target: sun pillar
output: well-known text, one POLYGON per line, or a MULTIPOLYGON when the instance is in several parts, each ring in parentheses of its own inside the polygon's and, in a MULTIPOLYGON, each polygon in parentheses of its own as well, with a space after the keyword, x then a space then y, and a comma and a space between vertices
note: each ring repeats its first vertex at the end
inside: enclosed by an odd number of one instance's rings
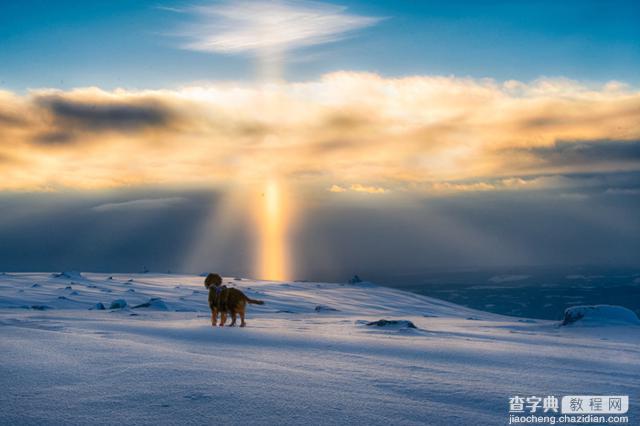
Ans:
POLYGON ((260 205, 259 232, 258 275, 260 279, 286 281, 289 277, 288 246, 287 225, 288 220, 282 185, 276 179, 271 179, 266 182, 260 205))

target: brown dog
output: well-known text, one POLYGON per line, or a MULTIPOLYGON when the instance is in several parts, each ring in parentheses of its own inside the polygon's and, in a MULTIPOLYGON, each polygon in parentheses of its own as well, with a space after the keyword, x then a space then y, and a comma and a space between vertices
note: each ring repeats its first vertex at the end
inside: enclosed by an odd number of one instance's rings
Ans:
POLYGON ((239 314, 241 321, 240 327, 245 327, 245 312, 247 303, 262 305, 263 301, 251 299, 241 291, 235 288, 228 288, 222 285, 222 277, 218 274, 210 273, 206 278, 204 284, 209 291, 208 300, 211 311, 211 318, 212 326, 216 326, 218 311, 221 315, 219 326, 224 326, 227 318, 227 313, 231 313, 232 321, 230 326, 235 326, 236 320, 236 315, 239 314))

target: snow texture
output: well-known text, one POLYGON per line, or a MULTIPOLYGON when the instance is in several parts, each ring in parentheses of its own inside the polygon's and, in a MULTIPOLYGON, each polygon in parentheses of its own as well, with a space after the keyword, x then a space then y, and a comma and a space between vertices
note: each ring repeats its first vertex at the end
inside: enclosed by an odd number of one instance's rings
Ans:
POLYGON ((595 316, 589 308, 578 323, 561 327, 559 322, 506 317, 478 311, 427 297, 361 282, 353 285, 299 282, 283 283, 225 278, 226 285, 237 287, 252 298, 266 301, 264 306, 249 305, 246 328, 212 327, 202 277, 171 274, 10 273, 0 276, 0 403, 2 424, 83 424, 198 425, 217 424, 312 425, 488 425, 507 424, 508 398, 514 395, 630 395, 630 424, 638 424, 637 403, 640 392, 640 327, 623 320, 620 309, 599 308, 594 311, 608 318, 598 327, 575 326, 595 316), (127 304, 117 309, 105 309, 122 299, 127 304))

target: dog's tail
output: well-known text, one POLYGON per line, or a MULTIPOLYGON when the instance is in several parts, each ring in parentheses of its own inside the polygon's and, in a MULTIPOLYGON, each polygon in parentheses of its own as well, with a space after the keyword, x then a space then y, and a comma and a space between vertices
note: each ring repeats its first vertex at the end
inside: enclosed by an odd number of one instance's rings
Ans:
POLYGON ((250 304, 264 305, 264 301, 260 300, 252 299, 245 295, 245 300, 250 304))

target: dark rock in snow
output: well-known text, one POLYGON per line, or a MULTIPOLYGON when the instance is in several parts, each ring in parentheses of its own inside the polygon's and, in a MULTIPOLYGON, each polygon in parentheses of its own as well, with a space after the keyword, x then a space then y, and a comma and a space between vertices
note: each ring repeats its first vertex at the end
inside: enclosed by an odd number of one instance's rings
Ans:
POLYGON ((391 320, 381 319, 381 320, 370 322, 365 325, 370 326, 385 327, 394 328, 405 328, 418 329, 411 321, 405 320, 391 320))
POLYGON ((31 309, 43 311, 46 310, 53 309, 52 307, 45 305, 31 305, 31 309))
POLYGON ((69 271, 67 272, 55 273, 51 274, 52 279, 53 278, 60 278, 71 279, 82 280, 86 278, 79 272, 75 271, 69 271))
POLYGON ((109 309, 122 309, 126 307, 128 305, 127 304, 126 300, 122 299, 117 299, 112 302, 109 309))
POLYGON ((166 311, 170 310, 169 309, 163 300, 159 298, 151 298, 149 301, 132 307, 134 308, 132 309, 145 308, 149 308, 157 310, 166 311))
POLYGON ((315 307, 315 311, 318 312, 337 311, 339 310, 325 305, 318 305, 315 307))
POLYGON ((96 303, 90 310, 104 310, 106 309, 103 303, 99 302, 100 303, 96 303))
POLYGON ((348 282, 350 284, 357 284, 363 282, 363 281, 358 275, 354 275, 348 282))

